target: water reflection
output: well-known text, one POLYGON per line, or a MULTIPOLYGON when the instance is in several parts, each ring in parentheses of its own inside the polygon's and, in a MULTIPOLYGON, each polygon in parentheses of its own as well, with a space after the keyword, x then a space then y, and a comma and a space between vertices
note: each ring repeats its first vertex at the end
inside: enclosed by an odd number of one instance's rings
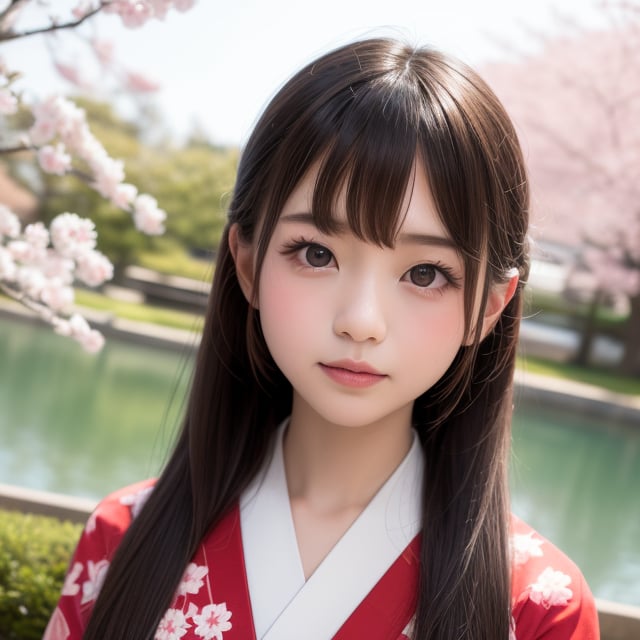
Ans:
POLYGON ((537 406, 528 406, 517 412, 514 427, 514 459, 512 465, 513 506, 515 511, 572 556, 583 570, 597 595, 602 598, 640 604, 640 506, 637 499, 640 494, 640 425, 616 424, 611 417, 596 419, 586 414, 578 415, 537 406))
MULTIPOLYGON (((0 320, 0 482, 95 498, 131 482, 157 474, 172 437, 186 389, 191 360, 177 354, 110 340, 101 355, 91 356, 45 329, 0 320)), ((566 552, 580 565, 597 597, 640 605, 640 425, 625 425, 581 415, 551 411, 547 406, 517 406, 514 424, 514 458, 512 466, 513 510, 566 552)))
POLYGON ((168 446, 185 391, 190 362, 176 354, 113 341, 97 356, 85 354, 73 344, 38 327, 17 325, 3 321, 0 336, 0 430, 2 437, 0 452, 0 481, 88 497, 98 497, 125 484, 157 473, 168 446), (175 393, 176 402, 169 403, 175 393))

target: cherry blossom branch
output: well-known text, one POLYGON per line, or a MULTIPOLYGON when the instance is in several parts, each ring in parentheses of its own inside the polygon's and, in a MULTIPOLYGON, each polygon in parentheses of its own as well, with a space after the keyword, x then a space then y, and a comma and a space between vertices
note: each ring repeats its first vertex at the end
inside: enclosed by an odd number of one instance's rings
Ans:
POLYGON ((53 219, 49 230, 40 222, 28 225, 23 230, 17 216, 7 207, 0 204, 0 290, 10 297, 36 313, 60 334, 74 338, 88 351, 93 352, 100 350, 104 343, 103 337, 78 314, 67 315, 65 311, 74 301, 73 282, 78 280, 89 286, 99 286, 113 277, 113 266, 105 256, 95 249, 97 236, 93 222, 71 213, 64 213, 53 219))
MULTIPOLYGON (((99 351, 104 343, 103 335, 91 328, 83 317, 70 311, 75 295, 73 285, 78 282, 90 287, 100 286, 113 277, 113 264, 96 249, 97 235, 93 221, 68 212, 55 216, 48 229, 41 221, 23 227, 16 214, 0 201, 0 292, 26 307, 52 326, 57 333, 75 339, 89 352, 99 351)), ((22 105, 33 117, 33 123, 27 131, 14 131, 12 137, 3 141, 6 146, 0 146, 0 156, 27 151, 34 153, 41 170, 52 175, 72 175, 82 180, 115 206, 130 213, 136 228, 146 234, 163 234, 166 215, 152 196, 138 192, 137 187, 125 182, 124 162, 111 157, 89 128, 84 110, 62 96, 54 96, 35 104, 23 102, 21 95, 13 89, 13 82, 19 76, 0 65, 0 117, 15 115, 22 105)), ((140 27, 151 19, 163 19, 170 8, 180 11, 189 10, 196 0, 80 0, 72 15, 77 19, 58 23, 52 19, 49 26, 22 31, 12 29, 13 23, 28 0, 13 0, 0 14, 0 42, 63 30, 71 30, 101 11, 118 15, 127 28, 140 27)), ((133 91, 151 91, 157 87, 138 74, 123 74, 125 87, 133 91)), ((111 64, 110 53, 93 42, 93 49, 103 66, 111 64)), ((59 70, 61 66, 52 50, 52 56, 59 70)))
POLYGON ((49 26, 36 28, 31 30, 19 32, 13 31, 0 32, 0 42, 33 36, 57 31, 67 29, 71 29, 75 28, 99 12, 110 3, 101 1, 99 5, 85 14, 73 21, 60 24, 53 23, 49 26))
POLYGON ((7 6, 0 14, 0 30, 4 22, 11 21, 12 17, 18 13, 20 9, 20 5, 25 4, 31 0, 12 0, 7 6))
POLYGON ((36 148, 32 145, 21 144, 13 147, 0 147, 0 155, 16 153, 24 151, 34 150, 36 148))

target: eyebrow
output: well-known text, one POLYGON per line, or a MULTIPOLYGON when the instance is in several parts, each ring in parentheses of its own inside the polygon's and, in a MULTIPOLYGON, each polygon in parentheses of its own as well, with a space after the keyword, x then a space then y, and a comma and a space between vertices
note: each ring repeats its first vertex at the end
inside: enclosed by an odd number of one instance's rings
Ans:
MULTIPOLYGON (((455 242, 450 238, 438 235, 417 233, 400 233, 397 238, 399 244, 413 244, 431 246, 440 246, 457 250, 458 248, 455 242)), ((284 214, 280 218, 281 221, 289 223, 304 223, 316 227, 312 213, 306 212, 284 214)), ((347 229, 347 224, 342 222, 337 222, 337 234, 344 233, 347 229)))

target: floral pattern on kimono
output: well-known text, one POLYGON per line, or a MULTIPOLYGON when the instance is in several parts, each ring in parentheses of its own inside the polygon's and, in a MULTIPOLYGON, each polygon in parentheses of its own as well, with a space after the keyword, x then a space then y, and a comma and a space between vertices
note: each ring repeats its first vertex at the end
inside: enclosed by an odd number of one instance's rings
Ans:
MULTIPOLYGON (((580 571, 564 554, 518 518, 513 517, 511 535, 512 575, 512 612, 510 640, 598 640, 599 634, 594 600, 580 571)), ((255 638, 250 606, 242 557, 242 544, 237 529, 240 525, 237 508, 205 538, 185 570, 171 605, 162 618, 155 633, 156 640, 251 640, 255 638), (237 547, 230 553, 218 549, 233 538, 237 547), (214 561, 210 556, 217 548, 219 552, 214 561)), ((58 605, 52 615, 43 640, 80 640, 114 553, 127 528, 152 490, 152 480, 122 490, 102 501, 87 523, 71 562, 58 605)), ((400 555, 397 562, 372 590, 338 632, 335 638, 361 637, 358 631, 361 621, 373 618, 388 594, 401 588, 415 590, 417 583, 419 537, 400 555), (385 591, 379 586, 386 581, 385 591)), ((412 638, 414 621, 410 612, 392 637, 404 640, 412 638)), ((371 639, 384 637, 369 633, 365 636, 371 639)))
POLYGON ((513 515, 511 527, 512 585, 512 616, 510 640, 526 640, 540 638, 551 640, 599 640, 599 631, 597 613, 593 597, 580 571, 572 561, 551 543, 518 518, 513 515))

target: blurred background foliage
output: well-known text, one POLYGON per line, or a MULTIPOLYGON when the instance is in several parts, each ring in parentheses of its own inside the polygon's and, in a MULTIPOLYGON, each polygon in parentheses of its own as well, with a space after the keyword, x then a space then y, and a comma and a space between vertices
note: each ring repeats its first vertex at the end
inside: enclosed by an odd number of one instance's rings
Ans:
POLYGON ((37 195, 38 202, 35 218, 48 222, 60 212, 69 211, 93 218, 98 232, 98 248, 108 256, 115 266, 115 282, 120 281, 127 266, 135 264, 189 277, 202 278, 204 270, 201 259, 212 259, 224 225, 226 207, 233 188, 239 152, 236 148, 216 147, 196 132, 179 146, 171 142, 165 132, 164 124, 151 107, 139 110, 135 122, 125 119, 109 104, 76 97, 75 102, 86 111, 89 126, 111 156, 124 162, 127 182, 135 184, 141 192, 152 193, 168 214, 166 235, 153 237, 141 234, 132 226, 129 214, 115 207, 73 175, 59 176, 44 173, 35 165, 31 154, 15 154, 7 159, 10 176, 37 195))

